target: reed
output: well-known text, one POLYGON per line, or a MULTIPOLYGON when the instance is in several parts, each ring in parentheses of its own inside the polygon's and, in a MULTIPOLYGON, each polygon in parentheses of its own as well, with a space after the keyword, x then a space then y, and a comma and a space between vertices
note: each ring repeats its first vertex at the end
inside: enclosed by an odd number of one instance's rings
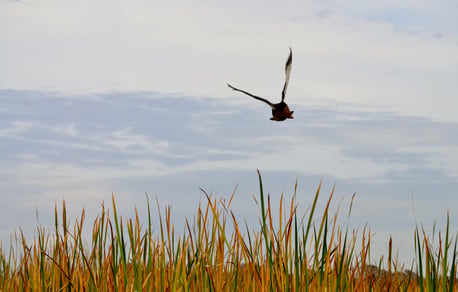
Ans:
MULTIPOLYGON (((279 218, 274 218, 270 196, 264 193, 261 175, 258 170, 259 188, 259 226, 250 226, 236 217, 231 207, 235 191, 228 201, 214 197, 202 190, 205 200, 200 203, 192 220, 186 219, 185 230, 176 234, 169 206, 163 214, 157 202, 159 232, 153 232, 152 209, 147 195, 148 222, 141 223, 136 209, 134 218, 124 219, 117 211, 114 195, 112 199, 112 214, 103 204, 101 212, 92 225, 92 236, 90 242, 84 242, 82 233, 85 222, 85 212, 72 224, 67 220, 65 200, 62 204, 62 215, 55 209, 55 232, 47 232, 43 226, 37 226, 35 239, 28 243, 21 229, 16 234, 15 241, 7 252, 0 245, 0 290, 55 291, 95 290, 104 291, 279 291, 378 291, 382 290, 403 291, 456 291, 458 286, 457 277, 457 234, 451 234, 448 217, 445 233, 437 232, 438 245, 434 242, 436 238, 435 227, 431 236, 422 228, 417 227, 414 231, 415 262, 409 271, 393 260, 391 238, 389 240, 388 256, 374 263, 370 263, 371 231, 365 226, 361 232, 339 224, 338 209, 333 215, 329 212, 333 197, 334 188, 328 198, 323 212, 318 215, 316 207, 320 198, 321 182, 319 185, 312 204, 305 214, 298 214, 296 199, 297 182, 291 200, 287 203, 282 195, 279 202, 279 218)), ((353 195, 348 213, 349 218, 353 204, 353 195)))

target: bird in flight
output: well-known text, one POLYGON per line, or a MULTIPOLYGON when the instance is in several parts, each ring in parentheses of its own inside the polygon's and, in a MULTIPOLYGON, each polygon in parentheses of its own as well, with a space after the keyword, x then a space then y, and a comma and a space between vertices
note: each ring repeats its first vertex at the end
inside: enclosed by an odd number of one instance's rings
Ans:
POLYGON ((272 109, 272 116, 271 120, 276 121, 283 121, 287 119, 293 119, 293 115, 294 111, 290 111, 289 107, 284 101, 289 80, 292 64, 292 50, 290 47, 290 53, 285 65, 285 70, 286 78, 284 86, 282 92, 282 98, 280 103, 273 104, 268 100, 252 94, 246 91, 236 88, 229 84, 227 84, 231 89, 235 90, 250 96, 256 99, 264 102, 268 104, 272 109))

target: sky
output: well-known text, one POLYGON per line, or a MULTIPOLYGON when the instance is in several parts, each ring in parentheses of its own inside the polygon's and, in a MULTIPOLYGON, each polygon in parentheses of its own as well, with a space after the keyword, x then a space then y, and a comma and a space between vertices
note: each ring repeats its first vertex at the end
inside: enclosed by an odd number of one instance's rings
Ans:
POLYGON ((256 226, 258 213, 252 196, 259 193, 256 169, 261 170, 265 190, 277 204, 281 194, 290 199, 297 179, 299 209, 305 214, 322 179, 322 205, 335 184, 334 208, 348 206, 352 195, 356 193, 349 225, 356 228, 370 227, 374 237, 374 259, 386 252, 390 235, 402 261, 409 263, 413 255, 413 233, 416 222, 430 232, 434 223, 443 230, 448 211, 453 233, 458 233, 457 192, 458 154, 458 3, 454 1, 285 1, 123 1, 0 1, 0 239, 5 246, 19 226, 31 239, 37 222, 53 228, 54 204, 59 206, 64 198, 73 220, 85 209, 89 220, 99 212, 103 201, 108 207, 113 193, 123 215, 130 216, 135 207, 144 212, 147 193, 164 207, 170 204, 178 226, 193 215, 202 196, 199 187, 219 197, 228 198, 237 186, 233 207, 237 215, 256 226), (227 82, 274 101, 280 98, 284 80, 284 66, 290 47, 293 51, 293 64, 286 100, 294 112, 295 119, 280 123, 270 121, 270 110, 266 105, 226 88, 227 82))

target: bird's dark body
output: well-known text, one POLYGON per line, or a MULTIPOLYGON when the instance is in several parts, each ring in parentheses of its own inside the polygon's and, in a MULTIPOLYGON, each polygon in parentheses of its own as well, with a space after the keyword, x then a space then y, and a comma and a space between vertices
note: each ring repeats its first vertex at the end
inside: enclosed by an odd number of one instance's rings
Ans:
POLYGON ((285 67, 285 72, 286 78, 284 86, 282 91, 282 95, 281 102, 274 104, 268 100, 250 93, 244 90, 236 88, 229 84, 227 84, 230 88, 234 90, 245 94, 253 98, 263 102, 267 104, 271 107, 272 111, 272 116, 271 120, 276 121, 283 121, 287 119, 294 119, 293 115, 294 111, 291 111, 288 106, 284 101, 286 95, 286 91, 288 86, 290 74, 292 63, 292 51, 290 47, 290 53, 286 62, 285 67))
POLYGON ((276 121, 283 121, 289 118, 293 118, 293 112, 295 111, 290 111, 289 107, 288 106, 285 102, 282 102, 274 105, 275 107, 276 108, 272 109, 272 116, 271 120, 276 121))

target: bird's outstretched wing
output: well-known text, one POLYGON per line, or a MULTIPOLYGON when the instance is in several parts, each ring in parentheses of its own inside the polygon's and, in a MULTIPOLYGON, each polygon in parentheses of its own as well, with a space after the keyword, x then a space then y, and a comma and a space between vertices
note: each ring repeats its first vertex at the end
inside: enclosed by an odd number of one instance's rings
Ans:
POLYGON ((290 46, 290 53, 285 65, 285 72, 286 78, 284 86, 282 92, 282 102, 284 101, 286 94, 287 88, 289 81, 292 64, 292 50, 290 46))
POLYGON ((238 91, 245 94, 250 96, 258 100, 262 101, 266 103, 273 109, 275 109, 274 103, 273 105, 270 101, 269 101, 265 99, 254 95, 250 93, 240 89, 234 87, 229 84, 227 84, 230 88, 236 91, 238 91))

